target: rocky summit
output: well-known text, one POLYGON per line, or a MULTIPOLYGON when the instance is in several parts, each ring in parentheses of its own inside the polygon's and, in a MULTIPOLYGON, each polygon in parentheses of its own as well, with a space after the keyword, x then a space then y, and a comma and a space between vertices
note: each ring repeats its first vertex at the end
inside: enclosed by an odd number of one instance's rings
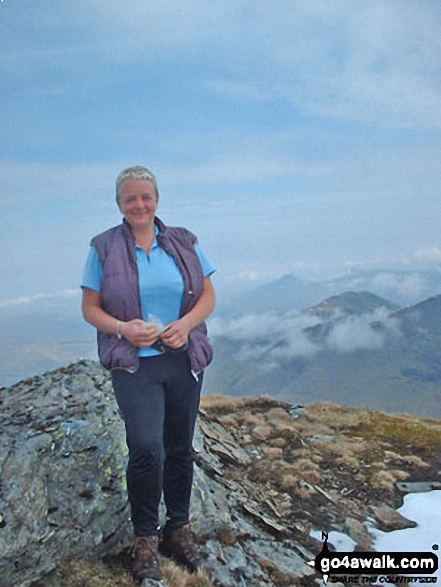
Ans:
MULTIPOLYGON (((249 398, 214 395, 203 397, 195 440, 195 473, 191 521, 210 575, 193 577, 164 560, 164 585, 172 587, 222 585, 226 587, 322 585, 321 576, 308 564, 320 551, 323 544, 311 536, 311 531, 342 531, 354 540, 360 550, 373 550, 373 541, 366 521, 385 531, 415 525, 395 512, 410 487, 435 487, 440 478, 441 421, 322 403, 297 406, 278 401, 269 396, 249 398)), ((2 564, 0 587, 99 586, 135 586, 124 565, 131 536, 125 481, 126 450, 123 425, 114 400, 108 373, 93 361, 83 361, 1 389, 0 442, 0 557, 2 564)))

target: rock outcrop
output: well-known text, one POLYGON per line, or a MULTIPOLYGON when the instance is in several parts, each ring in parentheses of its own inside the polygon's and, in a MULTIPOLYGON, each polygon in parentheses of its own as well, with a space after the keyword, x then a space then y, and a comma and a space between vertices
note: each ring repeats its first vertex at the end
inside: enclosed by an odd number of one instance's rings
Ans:
POLYGON ((0 557, 2 561, 1 587, 26 586, 51 570, 66 558, 83 556, 88 552, 96 552, 98 557, 127 540, 129 512, 125 492, 124 467, 124 433, 106 373, 93 363, 79 363, 72 366, 24 381, 1 392, 2 406, 0 419, 1 471, 0 509, 4 526, 0 531, 0 557))
MULTIPOLYGON (((321 550, 321 543, 310 536, 311 530, 340 530, 348 534, 361 550, 372 549, 372 539, 365 521, 369 518, 381 529, 388 530, 413 525, 393 511, 400 504, 406 484, 439 480, 441 437, 441 422, 320 403, 301 408, 277 401, 270 397, 246 398, 207 395, 203 400, 195 439, 196 461, 192 511, 193 526, 199 536, 200 547, 215 580, 226 587, 247 586, 317 585, 321 580, 307 563, 321 550)), ((130 544, 131 532, 125 482, 126 450, 124 432, 107 373, 95 362, 83 361, 1 390, 0 443, 1 447, 0 528, 1 587, 45 586, 45 579, 55 568, 73 558, 80 560, 118 557, 130 544)))

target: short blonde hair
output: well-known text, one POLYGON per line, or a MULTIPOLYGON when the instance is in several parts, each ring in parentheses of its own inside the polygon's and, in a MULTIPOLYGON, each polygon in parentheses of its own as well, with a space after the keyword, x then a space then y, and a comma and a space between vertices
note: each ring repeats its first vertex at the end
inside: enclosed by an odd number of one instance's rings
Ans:
POLYGON ((155 190, 157 196, 159 199, 159 195, 156 178, 152 172, 148 169, 144 167, 140 166, 133 166, 122 171, 118 176, 116 182, 116 199, 119 200, 120 194, 121 185, 125 180, 130 178, 136 180, 146 180, 150 182, 153 186, 155 190))

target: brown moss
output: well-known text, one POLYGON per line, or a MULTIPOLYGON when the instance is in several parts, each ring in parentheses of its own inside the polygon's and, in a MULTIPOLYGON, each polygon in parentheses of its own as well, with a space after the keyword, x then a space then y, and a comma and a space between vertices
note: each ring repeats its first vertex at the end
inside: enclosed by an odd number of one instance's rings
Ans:
POLYGON ((265 447, 262 449, 263 453, 266 458, 275 459, 281 459, 283 455, 283 453, 282 448, 269 446, 271 447, 265 447))
POLYGON ((302 479, 308 483, 312 485, 318 484, 320 482, 321 476, 319 472, 311 469, 307 470, 302 473, 302 479))
POLYGON ((295 492, 297 497, 301 500, 312 500, 313 496, 312 492, 306 487, 304 486, 298 486, 300 487, 296 487, 295 492))
MULTIPOLYGON (((85 560, 79 560, 66 563, 57 568, 57 570, 45 579, 40 582, 34 587, 139 587, 139 583, 132 578, 128 570, 124 568, 120 562, 115 560, 112 564, 105 564, 101 561, 85 560)), ((203 572, 193 575, 167 559, 161 557, 161 564, 163 572, 163 582, 168 587, 213 587, 213 584, 203 572)))
POLYGON ((284 448, 287 444, 288 443, 286 439, 280 437, 276 437, 269 440, 269 444, 272 446, 282 448, 284 448))
POLYGON ((282 476, 280 485, 283 490, 288 491, 294 491, 296 488, 298 484, 299 478, 291 473, 287 473, 282 476))
POLYGON ((432 456, 441 449, 441 423, 438 421, 413 417, 406 415, 395 415, 385 414, 381 412, 371 411, 366 419, 353 429, 353 432, 361 436, 364 440, 371 441, 381 439, 389 441, 402 449, 403 445, 421 451, 421 455, 432 456))
POLYGON ((370 484, 373 488, 382 490, 393 491, 395 482, 395 477, 392 472, 386 471, 376 471, 370 476, 369 481, 370 484))
POLYGON ((419 468, 426 468, 430 466, 429 464, 422 459, 415 455, 407 455, 403 457, 403 460, 412 464, 419 468))
POLYGON ((213 414, 225 414, 248 408, 251 410, 266 411, 274 407, 280 406, 280 402, 273 398, 265 395, 257 397, 242 397, 228 396, 220 394, 214 394, 212 395, 206 395, 201 397, 201 408, 209 411, 213 414))
POLYGON ((223 425, 227 427, 239 428, 239 424, 236 418, 232 415, 226 415, 224 416, 220 416, 219 418, 219 422, 223 425))
POLYGON ((360 463, 358 459, 352 456, 348 455, 343 455, 335 460, 336 465, 340 467, 352 469, 357 469, 360 465, 360 463))
POLYGON ((316 402, 307 406, 308 417, 312 419, 315 424, 322 423, 331 429, 344 431, 352 428, 360 424, 364 420, 366 410, 339 405, 328 402, 316 402))
POLYGON ((282 573, 279 569, 275 569, 271 574, 271 578, 275 587, 291 587, 296 584, 297 577, 282 573))
POLYGON ((111 568, 100 561, 80 560, 65 563, 59 566, 54 573, 49 576, 38 583, 37 587, 58 587, 62 585, 66 587, 139 587, 127 571, 119 566, 111 568))
POLYGON ((235 534, 228 528, 221 528, 217 533, 216 537, 218 541, 225 545, 230 546, 236 544, 237 540, 237 538, 235 534))
POLYGON ((264 424, 264 419, 258 415, 250 413, 245 413, 240 419, 241 426, 242 425, 246 427, 251 428, 252 428, 259 425, 264 424))

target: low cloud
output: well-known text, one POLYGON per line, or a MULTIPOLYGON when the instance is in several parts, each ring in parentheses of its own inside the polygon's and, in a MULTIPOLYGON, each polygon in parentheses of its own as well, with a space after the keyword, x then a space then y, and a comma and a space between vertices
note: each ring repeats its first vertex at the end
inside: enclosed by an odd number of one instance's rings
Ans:
POLYGON ((309 326, 314 326, 320 322, 315 318, 305 315, 297 315, 287 314, 282 316, 269 313, 261 315, 247 315, 234 319, 213 318, 210 322, 210 335, 214 337, 224 337, 232 340, 241 341, 248 341, 252 340, 261 341, 272 341, 277 340, 283 337, 292 337, 296 336, 309 326))
POLYGON ((326 339, 326 348, 340 352, 353 352, 359 350, 374 350, 383 348, 390 338, 399 336, 399 322, 397 319, 388 317, 388 311, 384 308, 380 308, 374 312, 358 316, 350 316, 343 320, 337 322, 331 329, 326 339))
POLYGON ((427 286, 425 281, 421 274, 415 272, 410 274, 402 275, 386 272, 382 272, 374 277, 368 287, 373 290, 382 292, 386 296, 391 293, 395 293, 402 297, 417 300, 422 296, 427 286))
POLYGON ((5 310, 10 309, 26 307, 48 305, 58 305, 73 298, 78 298, 80 294, 80 289, 68 289, 63 291, 54 293, 41 293, 30 296, 21 296, 0 301, 0 308, 5 310))
POLYGON ((304 328, 316 326, 319 322, 316 318, 304 315, 291 315, 277 316, 273 314, 249 315, 234 319, 227 320, 219 318, 211 319, 209 329, 212 339, 221 338, 241 343, 237 355, 239 361, 255 361, 261 370, 267 371, 277 367, 281 363, 294 358, 312 358, 321 348, 309 340, 304 328))
POLYGON ((260 315, 249 315, 234 319, 213 318, 209 323, 210 335, 213 339, 223 339, 239 343, 237 358, 242 361, 254 360, 264 370, 274 368, 287 361, 298 359, 311 359, 320 352, 329 351, 348 353, 360 350, 375 350, 383 348, 390 340, 400 337, 399 319, 389 317, 389 311, 385 308, 379 308, 374 312, 356 316, 342 317, 338 311, 325 321, 315 316, 289 313, 282 316, 272 314, 260 315), (323 326, 322 334, 311 335, 311 328, 323 326))
POLYGON ((441 263, 441 248, 434 246, 429 248, 421 249, 417 250, 414 254, 415 258, 423 263, 435 264, 437 265, 441 263))

